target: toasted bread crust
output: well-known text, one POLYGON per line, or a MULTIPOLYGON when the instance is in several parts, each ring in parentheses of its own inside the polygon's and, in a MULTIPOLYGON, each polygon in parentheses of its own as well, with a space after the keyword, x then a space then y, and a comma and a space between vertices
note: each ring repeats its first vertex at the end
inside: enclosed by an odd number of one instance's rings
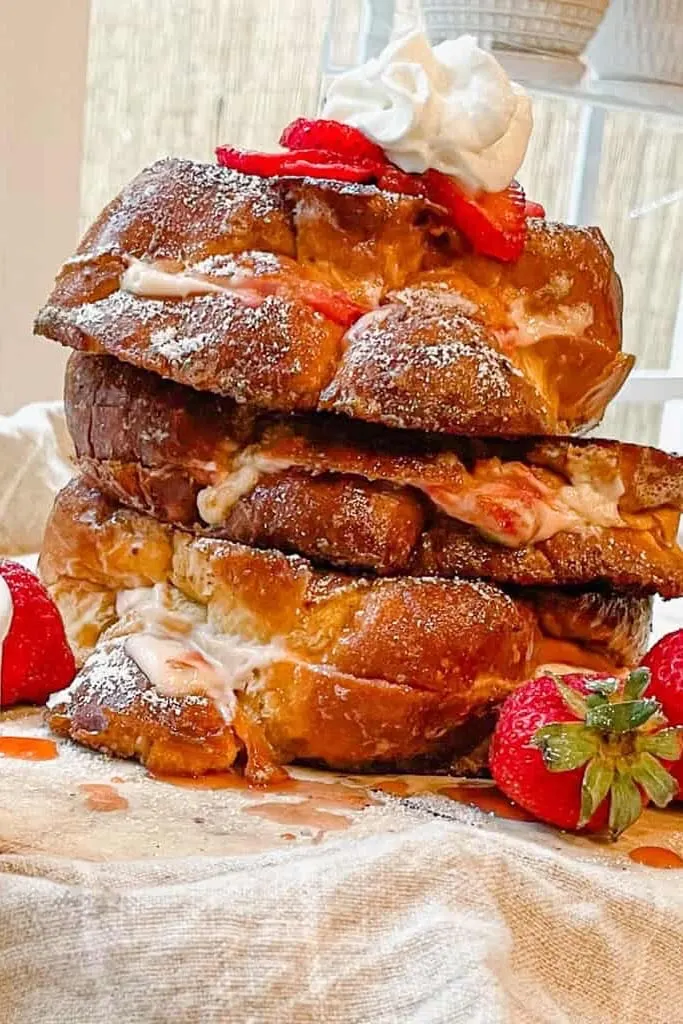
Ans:
POLYGON ((683 596, 683 554, 678 544, 669 545, 648 530, 607 529, 585 534, 561 533, 532 547, 510 549, 489 542, 473 529, 441 516, 422 537, 410 568, 415 574, 432 574, 449 577, 457 575, 493 580, 503 585, 538 586, 608 586, 619 591, 645 595, 657 593, 668 599, 683 596))
POLYGON ((197 393, 107 358, 74 354, 67 369, 65 400, 68 422, 84 476, 112 498, 159 519, 246 544, 299 553, 325 563, 386 574, 406 573, 474 577, 514 584, 571 586, 603 582, 644 593, 658 591, 670 597, 683 594, 683 556, 674 539, 678 511, 683 505, 683 459, 653 449, 604 441, 534 439, 515 442, 449 440, 317 417, 295 419, 268 415, 223 399, 197 393), (522 463, 542 481, 557 487, 569 485, 574 478, 609 487, 613 479, 621 481, 618 508, 632 526, 590 526, 582 533, 563 533, 512 551, 437 510, 428 488, 457 489, 481 460, 522 463), (198 496, 233 471, 250 452, 274 461, 272 471, 255 474, 224 515, 210 526, 198 515, 198 496))
POLYGON ((305 759, 351 770, 442 764, 479 744, 484 726, 497 702, 554 650, 609 670, 640 659, 651 615, 648 601, 615 596, 555 594, 552 602, 543 593, 514 598, 487 584, 415 578, 383 580, 318 571, 302 559, 190 535, 110 503, 98 492, 75 480, 59 495, 47 530, 40 569, 65 618, 72 643, 86 664, 67 701, 59 702, 48 715, 54 729, 87 745, 143 760, 155 771, 198 773, 228 768, 245 748, 252 768, 265 749, 276 764, 305 759), (227 726, 206 696, 166 697, 155 691, 121 646, 130 625, 119 619, 114 600, 116 590, 170 583, 189 600, 208 609, 214 629, 261 643, 278 643, 279 655, 239 691, 236 718, 227 726))
POLYGON ((598 421, 633 364, 621 351, 621 291, 610 252, 599 231, 531 221, 526 249, 518 263, 507 265, 473 255, 439 210, 419 198, 386 193, 375 188, 303 179, 260 179, 189 161, 165 160, 142 172, 103 212, 60 273, 52 295, 36 320, 36 331, 81 351, 105 353, 192 387, 284 412, 325 410, 392 426, 460 434, 520 435, 572 433, 598 421), (235 271, 274 276, 283 284, 256 305, 245 302, 232 290, 163 301, 122 290, 121 279, 131 260, 168 265, 229 286, 235 271), (370 312, 347 330, 305 297, 313 286, 351 299, 370 312))

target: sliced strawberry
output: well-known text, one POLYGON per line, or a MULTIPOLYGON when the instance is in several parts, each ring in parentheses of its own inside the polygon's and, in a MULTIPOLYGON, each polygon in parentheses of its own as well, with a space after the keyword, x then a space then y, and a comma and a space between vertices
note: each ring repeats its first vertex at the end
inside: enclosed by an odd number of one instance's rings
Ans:
MULTIPOLYGON (((314 164, 336 164, 343 163, 337 154, 327 151, 311 149, 298 151, 294 153, 268 153, 241 149, 237 147, 222 146, 217 148, 216 152, 219 164, 241 170, 243 166, 250 166, 257 164, 263 168, 264 176, 280 173, 279 169, 283 163, 288 163, 294 160, 299 160, 314 164)), ((367 162, 361 160, 361 166, 365 166, 367 162)))
POLYGON ((327 318, 345 327, 349 327, 368 311, 368 307, 360 306, 347 295, 320 282, 305 280, 294 274, 284 272, 271 275, 250 275, 246 273, 234 278, 230 285, 231 290, 250 304, 259 305, 267 296, 274 295, 287 299, 296 298, 327 318), (253 296, 256 300, 253 304, 248 300, 253 296))
POLYGON ((286 176, 323 178, 337 181, 360 182, 368 182, 376 180, 380 169, 376 163, 368 161, 359 161, 355 164, 345 163, 333 154, 311 150, 294 153, 264 153, 225 146, 216 148, 218 164, 245 173, 263 177, 286 176))
POLYGON ((452 178, 431 168, 424 175, 427 182, 427 197, 448 211, 456 225, 469 240, 477 252, 508 262, 518 259, 523 250, 526 237, 525 195, 522 187, 515 181, 504 191, 493 193, 480 192, 475 195, 469 194, 452 178))
POLYGON ((422 196, 426 194, 427 186, 424 175, 406 173, 391 163, 387 163, 380 173, 377 182, 378 186, 384 190, 404 194, 422 196))
POLYGON ((365 313, 369 310, 357 304, 344 293, 333 289, 320 282, 309 281, 293 276, 266 276, 244 277, 236 286, 257 294, 262 298, 271 295, 279 295, 286 298, 294 296, 327 318, 345 327, 349 327, 365 313))
POLYGON ((382 164, 386 159, 383 149, 368 139, 359 129, 334 120, 298 118, 289 124, 282 133, 279 141, 280 145, 290 150, 321 150, 336 154, 337 158, 342 157, 344 162, 354 163, 358 160, 370 160, 382 164))
POLYGON ((317 178, 345 182, 376 183, 382 190, 425 197, 446 209, 456 227, 469 239, 475 251, 503 261, 514 261, 522 254, 526 237, 526 219, 530 216, 545 216, 540 204, 526 203, 522 187, 515 180, 506 190, 495 193, 469 193, 454 179, 432 168, 421 175, 407 173, 387 161, 382 150, 356 129, 333 121, 299 119, 284 130, 280 142, 293 151, 282 153, 265 153, 224 146, 215 150, 219 165, 262 177, 284 176, 317 178))
POLYGON ((525 215, 527 219, 532 218, 536 218, 545 219, 546 215, 545 208, 539 203, 527 200, 525 206, 525 215))
POLYGON ((240 149, 236 147, 222 146, 216 149, 217 162, 222 166, 249 174, 253 174, 264 177, 279 175, 282 161, 284 155, 277 153, 263 153, 240 149))
POLYGON ((369 310, 357 304, 344 293, 329 288, 321 283, 300 280, 297 286, 303 301, 327 318, 345 327, 349 327, 369 310))
POLYGON ((308 177, 350 182, 365 183, 375 182, 378 174, 377 164, 367 162, 352 164, 330 162, 326 163, 322 162, 313 163, 299 158, 295 152, 288 160, 283 161, 279 174, 285 176, 308 177))

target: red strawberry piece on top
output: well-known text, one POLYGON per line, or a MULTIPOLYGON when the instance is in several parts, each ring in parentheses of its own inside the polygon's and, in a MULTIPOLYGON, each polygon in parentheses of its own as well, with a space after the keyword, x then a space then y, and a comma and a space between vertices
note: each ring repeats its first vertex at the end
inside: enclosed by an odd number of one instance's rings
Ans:
POLYGON ((0 636, 5 636, 1 645, 0 682, 0 707, 5 708, 18 703, 44 703, 49 695, 66 687, 73 679, 76 669, 73 655, 67 642, 60 613, 45 588, 35 575, 18 563, 5 560, 0 562, 0 636))
POLYGON ((222 166, 248 174, 264 177, 282 176, 322 178, 331 180, 363 183, 376 180, 379 172, 378 164, 367 161, 358 161, 352 164, 333 154, 313 150, 290 153, 265 153, 240 149, 236 147, 223 146, 216 149, 218 163, 222 166))
POLYGON ((664 808, 677 793, 677 783, 664 765, 679 760, 683 747, 683 728, 668 727, 657 698, 645 694, 651 674, 644 668, 633 671, 625 681, 598 675, 544 676, 524 684, 507 699, 502 708, 491 743, 489 762, 493 777, 505 795, 538 818, 564 829, 598 830, 607 823, 611 839, 615 839, 637 819, 648 800, 664 808))
POLYGON ((506 262, 514 261, 521 255, 526 239, 526 220, 524 191, 516 180, 502 192, 470 194, 454 179, 438 171, 430 169, 425 174, 428 198, 448 211, 454 223, 471 243, 476 251, 506 262))
POLYGON ((406 173, 391 163, 387 163, 380 173, 377 183, 381 189, 402 194, 425 196, 427 192, 427 184, 424 175, 406 173))
POLYGON ((518 259, 523 250, 527 234, 527 217, 546 215, 540 204, 526 203, 524 191, 516 180, 504 191, 471 193, 455 179, 431 168, 423 174, 408 174, 388 161, 383 150, 356 128, 332 120, 300 118, 291 123, 283 132, 279 142, 290 150, 284 153, 262 153, 222 145, 216 151, 218 163, 228 168, 263 177, 283 176, 315 178, 378 185, 382 190, 424 197, 443 208, 452 222, 469 241, 476 252, 507 262, 518 259))
POLYGON ((384 149, 370 140, 358 128, 330 119, 316 119, 298 118, 289 124, 282 133, 279 140, 280 145, 290 150, 323 150, 334 154, 344 162, 352 163, 358 160, 367 160, 383 164, 386 160, 384 149))
POLYGON ((525 215, 527 219, 536 218, 545 219, 546 215, 546 211, 542 204, 527 200, 525 204, 525 215))
MULTIPOLYGON (((651 674, 651 683, 648 691, 661 703, 663 712, 672 725, 683 725, 683 630, 678 630, 666 635, 657 642, 643 660, 643 666, 648 668, 651 674)), ((680 789, 679 798, 683 797, 683 761, 677 761, 671 768, 672 773, 678 780, 680 789)))

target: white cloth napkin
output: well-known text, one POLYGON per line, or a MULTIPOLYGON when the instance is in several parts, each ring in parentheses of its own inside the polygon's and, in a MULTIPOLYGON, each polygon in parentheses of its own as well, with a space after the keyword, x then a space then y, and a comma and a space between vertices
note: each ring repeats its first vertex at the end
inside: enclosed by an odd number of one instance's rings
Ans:
POLYGON ((10 417, 0 417, 0 555, 19 555, 38 551, 41 543, 44 527, 57 491, 66 484, 75 471, 70 463, 72 447, 67 431, 61 402, 31 404, 10 417))

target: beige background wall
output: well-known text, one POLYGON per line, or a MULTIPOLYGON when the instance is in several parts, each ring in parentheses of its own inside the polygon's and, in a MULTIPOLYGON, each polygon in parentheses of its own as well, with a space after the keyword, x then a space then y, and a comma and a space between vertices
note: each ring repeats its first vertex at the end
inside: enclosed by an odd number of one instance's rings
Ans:
POLYGON ((231 140, 248 147, 274 148, 281 128, 296 116, 317 110, 322 46, 330 3, 325 0, 92 0, 92 24, 88 78, 88 103, 83 184, 83 219, 87 224, 115 191, 144 165, 170 153, 211 161, 216 144, 231 140))
POLYGON ((79 189, 89 0, 53 0, 41 4, 0 0, 0 265, 0 412, 12 411, 30 399, 59 397, 64 356, 59 347, 31 337, 32 317, 46 295, 59 264, 74 245, 78 234, 79 189))

